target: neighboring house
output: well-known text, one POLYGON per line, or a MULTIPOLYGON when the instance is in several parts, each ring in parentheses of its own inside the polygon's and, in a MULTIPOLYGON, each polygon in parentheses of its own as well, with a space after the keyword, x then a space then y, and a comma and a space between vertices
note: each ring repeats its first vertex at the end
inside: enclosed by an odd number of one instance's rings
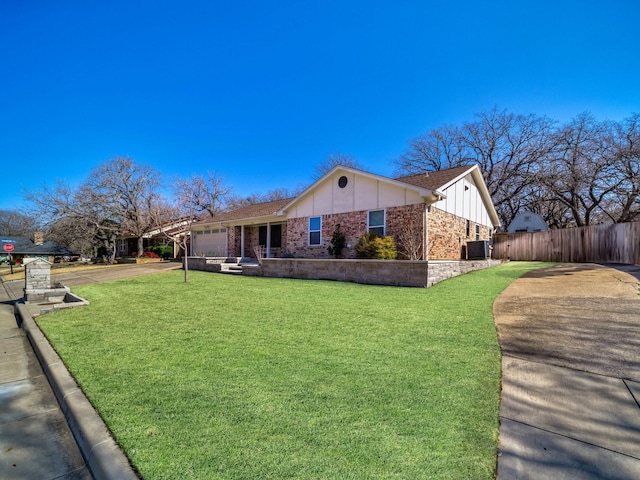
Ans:
MULTIPOLYGON (((181 257, 182 252, 179 245, 182 241, 185 235, 190 236, 189 228, 190 222, 187 218, 169 222, 143 235, 143 244, 145 251, 150 247, 169 245, 173 247, 173 258, 181 257)), ((116 255, 120 257, 137 256, 137 237, 130 235, 121 235, 116 241, 116 255)))
POLYGON ((54 242, 50 241, 45 241, 42 234, 38 232, 34 235, 34 239, 10 236, 2 236, 0 239, 0 261, 6 261, 9 253, 14 260, 19 261, 24 258, 40 258, 53 263, 55 257, 71 256, 75 255, 66 248, 61 246, 54 242))
POLYGON ((542 216, 536 213, 530 212, 521 212, 512 220, 507 229, 507 233, 522 232, 531 232, 544 231, 548 230, 548 226, 542 216))
POLYGON ((422 260, 461 259, 468 241, 489 240, 500 222, 479 169, 473 165, 393 179, 347 167, 335 167, 295 198, 252 205, 228 212, 193 225, 191 255, 208 256, 255 257, 257 248, 261 247, 266 257, 292 256, 306 258, 329 258, 328 248, 337 223, 346 237, 347 248, 343 252, 344 258, 354 258, 356 241, 367 231, 395 237, 399 253, 408 250, 402 245, 418 243, 417 258, 422 260))

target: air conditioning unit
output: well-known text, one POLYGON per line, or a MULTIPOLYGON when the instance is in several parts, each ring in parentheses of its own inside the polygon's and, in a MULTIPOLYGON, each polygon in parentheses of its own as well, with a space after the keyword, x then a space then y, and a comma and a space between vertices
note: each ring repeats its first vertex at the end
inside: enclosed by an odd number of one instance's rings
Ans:
POLYGON ((487 240, 480 241, 471 241, 467 242, 467 260, 482 260, 489 259, 491 254, 490 247, 490 242, 487 240))

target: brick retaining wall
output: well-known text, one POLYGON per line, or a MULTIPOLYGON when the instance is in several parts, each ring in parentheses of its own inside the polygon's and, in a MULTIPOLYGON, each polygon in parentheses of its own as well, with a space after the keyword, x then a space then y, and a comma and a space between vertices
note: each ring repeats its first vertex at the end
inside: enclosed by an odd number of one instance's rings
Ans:
POLYGON ((225 262, 226 258, 224 257, 188 257, 188 269, 191 270, 207 271, 212 272, 221 272, 221 264, 225 262))
POLYGON ((427 287, 451 277, 472 271, 498 265, 501 261, 488 260, 480 261, 439 261, 433 262, 342 259, 338 260, 324 259, 263 259, 261 267, 252 268, 247 275, 284 278, 345 281, 366 284, 415 287, 427 287))
POLYGON ((470 261, 428 261, 429 266, 427 286, 428 287, 447 279, 476 270, 493 267, 504 262, 500 260, 478 260, 470 261))

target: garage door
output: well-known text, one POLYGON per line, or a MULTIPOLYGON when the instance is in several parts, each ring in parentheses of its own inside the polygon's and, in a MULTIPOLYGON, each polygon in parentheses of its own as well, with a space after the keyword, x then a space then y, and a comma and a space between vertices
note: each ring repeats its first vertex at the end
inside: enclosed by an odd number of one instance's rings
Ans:
POLYGON ((227 231, 225 228, 200 231, 195 231, 193 254, 197 256, 227 257, 227 231))

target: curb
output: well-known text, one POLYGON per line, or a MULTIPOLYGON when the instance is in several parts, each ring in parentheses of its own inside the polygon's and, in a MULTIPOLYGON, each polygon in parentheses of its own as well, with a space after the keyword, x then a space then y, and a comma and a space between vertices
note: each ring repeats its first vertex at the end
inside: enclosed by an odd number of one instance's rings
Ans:
POLYGON ((16 304, 17 315, 22 320, 20 325, 26 334, 49 382, 89 469, 96 480, 140 480, 139 476, 135 473, 128 460, 111 435, 107 427, 77 384, 34 320, 25 304, 16 304))

